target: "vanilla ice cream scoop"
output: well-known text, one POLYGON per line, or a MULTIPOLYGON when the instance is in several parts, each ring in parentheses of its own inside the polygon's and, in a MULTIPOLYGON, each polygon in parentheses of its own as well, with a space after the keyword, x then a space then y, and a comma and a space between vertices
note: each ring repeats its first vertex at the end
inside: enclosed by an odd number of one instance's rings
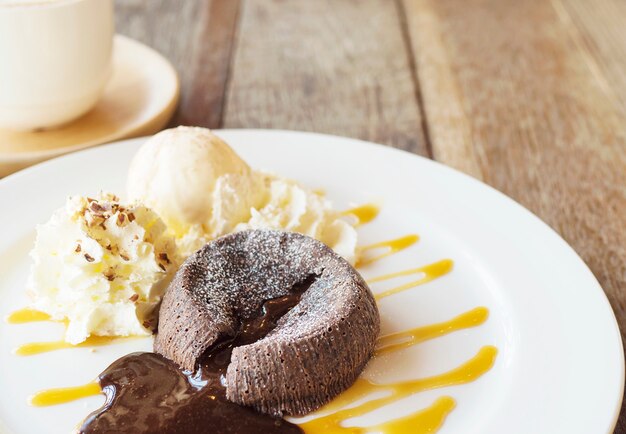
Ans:
POLYGON ((193 127, 180 127, 160 132, 147 141, 139 150, 133 159, 128 173, 127 192, 130 200, 138 200, 155 210, 177 237, 182 237, 196 225, 195 231, 210 234, 216 231, 222 232, 230 230, 229 221, 238 222, 249 218, 251 206, 255 206, 256 198, 263 193, 255 186, 256 178, 249 166, 223 141, 208 129, 193 127), (222 193, 231 193, 231 200, 221 201, 222 193))
POLYGON ((209 130, 203 128, 179 127, 158 134, 146 142, 140 149, 132 161, 128 176, 127 191, 130 199, 141 202, 155 210, 164 220, 176 239, 180 256, 185 258, 214 238, 234 231, 256 228, 268 228, 299 232, 314 237, 328 245, 351 262, 355 261, 357 235, 355 229, 340 218, 340 214, 333 210, 330 202, 320 194, 314 192, 293 181, 271 174, 254 171, 224 142, 209 130))

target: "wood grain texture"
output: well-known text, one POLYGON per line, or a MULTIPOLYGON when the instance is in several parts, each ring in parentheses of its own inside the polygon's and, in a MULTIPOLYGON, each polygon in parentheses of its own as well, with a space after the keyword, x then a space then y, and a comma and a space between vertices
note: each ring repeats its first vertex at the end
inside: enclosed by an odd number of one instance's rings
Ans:
POLYGON ((565 20, 570 20, 580 33, 583 46, 598 67, 598 77, 606 92, 615 99, 625 113, 626 111, 626 2, 619 0, 588 1, 584 0, 562 0, 562 7, 559 7, 565 20))
MULTIPOLYGON (((626 170, 626 119, 622 105, 626 85, 622 82, 626 57, 612 59, 610 54, 624 52, 624 41, 615 36, 625 32, 621 21, 604 17, 611 12, 594 12, 598 21, 594 22, 580 2, 573 0, 566 6, 559 0, 540 2, 529 0, 403 0, 408 23, 434 156, 443 162, 476 175, 529 208, 559 232, 585 260, 601 283, 610 300, 621 327, 623 338, 626 331, 626 170)), ((626 432, 623 412, 616 432, 626 432)), ((594 1, 594 9, 611 0, 594 1)))
POLYGON ((171 61, 179 73, 181 82, 181 99, 178 110, 169 126, 185 124, 217 128, 221 123, 225 86, 227 80, 234 32, 236 27, 239 0, 197 0, 184 2, 165 0, 116 0, 116 20, 117 31, 147 44, 163 54, 171 61))
MULTIPOLYGON (((562 4, 557 2, 556 6, 564 20, 569 22, 579 31, 581 47, 591 60, 590 69, 596 74, 599 84, 608 97, 613 100, 617 109, 626 115, 626 27, 625 23, 626 15, 626 2, 619 0, 605 0, 592 2, 581 0, 563 0, 562 4)), ((622 411, 615 432, 622 434, 626 434, 626 398, 622 405, 622 411)), ((626 319, 622 316, 618 316, 623 336, 626 328, 626 319)), ((616 216, 625 224, 626 216, 622 207, 621 214, 616 216)), ((616 256, 614 261, 623 265, 624 256, 616 256)), ((626 147, 623 146, 615 152, 626 153, 626 147)), ((625 285, 617 286, 622 292, 626 290, 625 285)), ((622 132, 626 125, 622 123, 622 132)), ((626 187, 622 184, 622 190, 626 187)))
POLYGON ((309 1, 287 0, 245 0, 241 7, 241 17, 224 121, 224 127, 253 127, 307 130, 361 138, 392 145, 422 154, 427 152, 410 64, 401 30, 398 10, 395 3, 387 0, 323 0, 309 1))

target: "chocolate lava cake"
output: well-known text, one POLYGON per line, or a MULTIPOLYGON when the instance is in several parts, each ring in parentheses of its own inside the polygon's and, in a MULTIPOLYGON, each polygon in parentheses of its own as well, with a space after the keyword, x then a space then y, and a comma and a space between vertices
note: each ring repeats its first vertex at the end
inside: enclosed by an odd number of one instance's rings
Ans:
POLYGON ((266 301, 300 293, 298 302, 272 325, 271 330, 258 340, 234 347, 222 382, 226 389, 226 397, 231 401, 274 416, 307 414, 325 404, 352 384, 372 356, 379 331, 379 316, 375 301, 366 283, 350 264, 321 242, 300 234, 269 230, 251 230, 224 236, 209 243, 190 257, 181 267, 166 292, 160 310, 158 332, 154 345, 155 351, 190 371, 198 369, 204 356, 225 343, 236 341, 253 319, 264 313, 266 301))

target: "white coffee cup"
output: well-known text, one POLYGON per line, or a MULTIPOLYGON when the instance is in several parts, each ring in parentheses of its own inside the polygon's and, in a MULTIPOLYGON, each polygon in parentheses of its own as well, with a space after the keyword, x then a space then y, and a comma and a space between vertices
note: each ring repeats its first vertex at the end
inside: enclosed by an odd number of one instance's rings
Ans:
POLYGON ((88 111, 96 104, 111 73, 111 60, 114 31, 113 0, 0 0, 0 128, 26 130, 55 127, 75 119, 88 111))

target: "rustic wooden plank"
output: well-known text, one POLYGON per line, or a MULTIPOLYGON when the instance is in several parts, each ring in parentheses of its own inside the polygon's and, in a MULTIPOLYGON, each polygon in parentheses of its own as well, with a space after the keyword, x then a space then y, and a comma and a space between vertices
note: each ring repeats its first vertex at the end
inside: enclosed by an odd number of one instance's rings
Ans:
POLYGON ((597 64, 600 70, 598 76, 599 80, 606 79, 607 83, 602 83, 609 96, 615 98, 622 109, 626 112, 626 2, 619 0, 601 0, 592 2, 585 0, 563 0, 562 4, 556 1, 555 6, 565 21, 571 20, 576 29, 580 32, 585 49, 593 59, 591 65, 597 64))
POLYGON ((171 126, 183 124, 205 126, 213 128, 220 127, 225 89, 228 74, 233 37, 236 26, 239 0, 199 0, 180 2, 164 0, 116 0, 117 31, 137 39, 156 49, 168 58, 180 74, 181 84, 181 99, 178 111, 171 122, 171 126))
MULTIPOLYGON (((587 54, 589 59, 588 64, 592 72, 597 75, 598 83, 609 99, 613 99, 617 109, 626 114, 626 25, 626 3, 620 0, 602 0, 591 2, 583 0, 564 0, 560 2, 555 2, 555 7, 563 21, 567 22, 575 28, 580 37, 579 42, 583 51, 587 54)), ((624 400, 620 416, 618 420, 615 433, 626 434, 626 400, 624 400)), ((626 320, 621 316, 620 323, 623 335, 626 328, 626 320)), ((613 257, 616 265, 620 260, 623 268, 624 255, 613 257)), ((623 222, 626 218, 621 208, 622 214, 617 216, 623 222)), ((624 153, 626 150, 623 146, 618 152, 624 153)), ((622 285, 617 287, 624 291, 626 287, 622 285)), ((607 238, 612 235, 607 233, 607 238)), ((606 242, 611 242, 609 237, 606 242)))
MULTIPOLYGON (((584 0, 569 3, 579 7, 576 20, 561 1, 539 2, 532 0, 403 0, 414 53, 433 154, 439 160, 478 176, 528 207, 559 232, 581 255, 600 281, 612 304, 624 335, 626 330, 626 151, 626 118, 619 101, 626 91, 619 69, 626 61, 613 35, 623 34, 623 11, 621 17, 586 25, 598 31, 592 40, 603 54, 598 57, 589 53, 589 41, 575 22, 605 0, 582 7, 584 0), (621 55, 620 60, 611 60, 610 55, 621 55), (600 26, 611 27, 599 33, 600 26)), ((617 432, 626 432, 623 412, 617 432)))
POLYGON ((385 0, 336 1, 330 0, 303 1, 293 0, 247 0, 242 3, 240 23, 224 122, 225 127, 256 127, 307 130, 357 137, 388 144, 423 154, 427 152, 409 59, 399 23, 399 14, 395 3, 385 0))
POLYGON ((437 146, 431 145, 432 158, 442 161, 479 179, 483 177, 479 155, 471 140, 471 125, 463 107, 463 97, 449 66, 448 54, 439 27, 439 20, 431 8, 421 6, 416 12, 415 8, 420 5, 412 4, 408 5, 408 12, 402 3, 402 12, 405 17, 403 24, 409 27, 408 34, 419 81, 422 108, 425 115, 429 142, 433 136, 437 141, 437 146))

